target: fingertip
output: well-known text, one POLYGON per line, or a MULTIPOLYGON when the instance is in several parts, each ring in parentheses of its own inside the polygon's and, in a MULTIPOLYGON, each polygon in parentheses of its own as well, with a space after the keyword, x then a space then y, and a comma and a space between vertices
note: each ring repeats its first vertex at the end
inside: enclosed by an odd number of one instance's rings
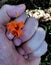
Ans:
POLYGON ((11 17, 17 17, 21 15, 25 10, 26 8, 25 4, 19 4, 21 5, 14 6, 10 6, 10 8, 7 8, 7 14, 11 17))
POLYGON ((29 56, 28 55, 24 55, 23 57, 28 60, 29 58, 29 56))
POLYGON ((13 41, 16 46, 20 46, 22 42, 19 38, 15 37, 13 41))
POLYGON ((18 48, 18 50, 19 54, 24 55, 25 55, 25 51, 21 48, 18 48))
POLYGON ((14 38, 14 35, 7 31, 6 34, 7 38, 11 40, 14 38))
POLYGON ((46 42, 44 41, 43 41, 41 46, 35 51, 33 53, 35 57, 40 57, 46 53, 47 52, 47 48, 48 46, 46 42))

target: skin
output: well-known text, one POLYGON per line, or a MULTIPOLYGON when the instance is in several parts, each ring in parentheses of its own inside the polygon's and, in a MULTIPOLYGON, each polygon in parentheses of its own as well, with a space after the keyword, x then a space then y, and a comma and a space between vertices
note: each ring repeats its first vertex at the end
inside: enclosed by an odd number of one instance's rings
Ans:
MULTIPOLYGON (((6 27, 4 25, 8 23, 10 21, 11 17, 14 18, 12 17, 17 17, 15 13, 16 12, 18 12, 19 15, 17 16, 19 16, 25 11, 26 7, 23 3, 22 5, 15 6, 5 5, 0 9, 0 65, 39 65, 40 63, 40 59, 42 58, 38 57, 33 57, 33 59, 28 60, 30 59, 26 60, 25 59, 22 55, 17 52, 14 45, 12 40, 9 40, 6 36, 5 31, 6 33, 6 27)), ((32 56, 31 54, 29 58, 32 58, 32 56)))

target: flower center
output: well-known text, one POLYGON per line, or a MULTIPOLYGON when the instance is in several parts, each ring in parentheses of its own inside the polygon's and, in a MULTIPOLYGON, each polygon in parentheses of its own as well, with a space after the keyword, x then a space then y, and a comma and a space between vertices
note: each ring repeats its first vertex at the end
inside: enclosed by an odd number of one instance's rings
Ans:
POLYGON ((22 34, 22 28, 24 27, 24 23, 21 21, 22 22, 12 21, 8 23, 7 26, 7 30, 14 35, 18 37, 20 37, 22 34))

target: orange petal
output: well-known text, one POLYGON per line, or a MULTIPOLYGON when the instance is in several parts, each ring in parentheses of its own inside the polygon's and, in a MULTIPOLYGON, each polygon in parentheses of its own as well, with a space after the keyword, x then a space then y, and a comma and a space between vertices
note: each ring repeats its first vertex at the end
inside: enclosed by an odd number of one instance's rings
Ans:
POLYGON ((17 36, 17 34, 16 30, 13 30, 11 33, 16 36, 17 36))
POLYGON ((17 35, 19 38, 22 34, 22 30, 17 30, 17 35))
POLYGON ((24 22, 22 22, 18 23, 19 30, 20 29, 24 27, 24 22))

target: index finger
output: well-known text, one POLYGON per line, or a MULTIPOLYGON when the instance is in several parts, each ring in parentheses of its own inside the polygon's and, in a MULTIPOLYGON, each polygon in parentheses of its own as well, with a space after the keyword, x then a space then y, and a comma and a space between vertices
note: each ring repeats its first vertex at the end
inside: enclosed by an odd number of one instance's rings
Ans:
POLYGON ((26 7, 24 4, 20 4, 22 5, 12 6, 8 9, 7 10, 8 15, 11 17, 15 17, 19 16, 25 11, 26 7))
POLYGON ((18 5, 14 6, 16 5, 4 5, 0 10, 0 24, 8 23, 10 20, 10 18, 14 18, 19 16, 25 11, 26 7, 24 4, 22 4, 18 5))

